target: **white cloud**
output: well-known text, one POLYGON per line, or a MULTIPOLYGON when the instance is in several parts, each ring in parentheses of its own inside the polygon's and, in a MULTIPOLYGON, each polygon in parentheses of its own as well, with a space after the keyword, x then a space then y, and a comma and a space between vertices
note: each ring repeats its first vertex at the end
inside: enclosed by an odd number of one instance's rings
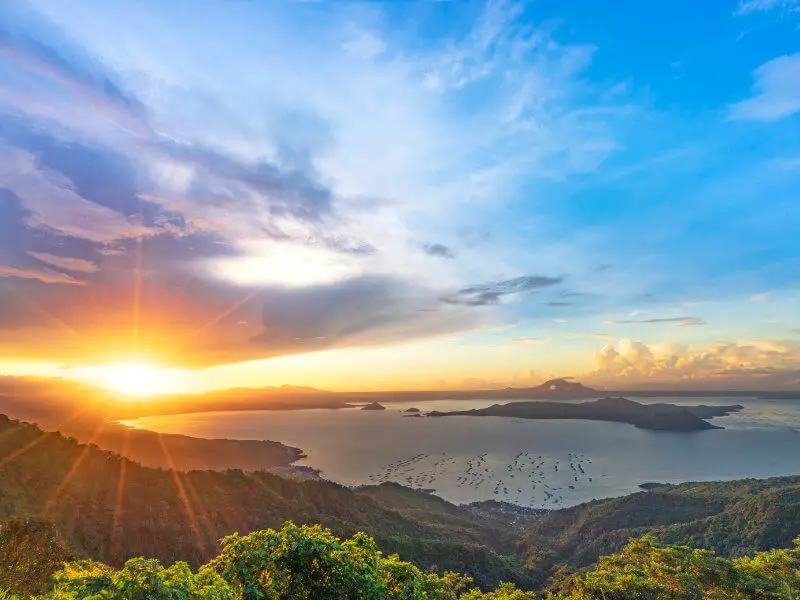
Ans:
POLYGON ((674 381, 697 380, 717 381, 721 378, 734 377, 746 378, 751 377, 775 376, 785 372, 795 376, 800 369, 800 345, 796 342, 782 342, 759 340, 742 343, 720 344, 692 350, 679 347, 667 348, 657 351, 642 342, 624 338, 615 344, 607 344, 593 356, 595 370, 589 376, 602 380, 624 379, 635 382, 652 381, 674 381))
POLYGON ((800 5, 800 0, 742 0, 739 5, 735 14, 740 16, 749 14, 766 12, 778 9, 796 11, 800 5))
MULTIPOLYGON (((334 234, 360 238, 378 250, 372 258, 360 262, 365 272, 396 274, 448 286, 506 276, 511 277, 540 268, 531 257, 557 256, 560 265, 592 260, 575 249, 541 247, 520 252, 509 242, 458 255, 465 260, 433 262, 421 252, 408 251, 424 239, 458 247, 455 230, 481 221, 514 199, 521 179, 559 179, 591 171, 619 147, 613 132, 618 98, 588 84, 585 73, 595 49, 587 45, 558 43, 553 32, 522 17, 523 4, 491 1, 472 26, 445 39, 407 44, 410 33, 383 26, 379 8, 329 8, 325 20, 291 20, 292 11, 276 11, 268 21, 253 6, 221 15, 214 28, 250 31, 239 19, 247 14, 270 30, 224 42, 205 40, 195 54, 174 45, 177 36, 196 33, 182 23, 174 33, 151 12, 127 6, 124 22, 148 24, 148 45, 141 45, 140 27, 119 28, 124 19, 96 7, 64 11, 42 2, 40 8, 127 78, 126 84, 144 99, 160 133, 180 140, 195 141, 236 156, 275 158, 286 143, 299 145, 322 183, 331 187, 336 197, 336 218, 323 223, 334 234), (308 140, 298 140, 297 128, 286 129, 286 117, 299 114, 318 122, 308 140), (363 200, 375 201, 367 211, 363 200)), ((193 224, 236 228, 235 244, 246 241, 263 221, 257 210, 249 209, 245 215, 182 203, 171 207, 185 211, 193 224)), ((192 173, 174 171, 156 160, 152 175, 168 185, 185 189, 192 173)))
POLYGON ((790 116, 800 111, 800 53, 788 54, 771 60, 757 68, 754 72, 753 94, 750 98, 731 106, 731 117, 735 119, 773 122, 790 116))

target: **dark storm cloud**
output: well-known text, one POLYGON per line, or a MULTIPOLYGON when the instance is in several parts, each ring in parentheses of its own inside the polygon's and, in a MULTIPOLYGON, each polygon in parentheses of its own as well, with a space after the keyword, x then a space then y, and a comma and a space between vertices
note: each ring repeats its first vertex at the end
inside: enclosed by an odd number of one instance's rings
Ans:
POLYGON ((471 286, 460 289, 457 293, 439 299, 445 304, 469 306, 483 306, 497 304, 503 296, 519 293, 530 293, 559 284, 563 281, 563 277, 554 277, 531 275, 484 284, 471 286))
POLYGON ((423 250, 427 255, 449 259, 454 259, 456 254, 446 245, 439 243, 427 243, 423 245, 423 250))

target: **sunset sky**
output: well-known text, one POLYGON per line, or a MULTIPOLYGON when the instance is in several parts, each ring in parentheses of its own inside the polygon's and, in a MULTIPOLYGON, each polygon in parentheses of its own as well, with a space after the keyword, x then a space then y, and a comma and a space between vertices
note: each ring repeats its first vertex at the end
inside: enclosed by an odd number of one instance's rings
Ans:
POLYGON ((551 376, 570 376, 592 385, 775 388, 800 388, 800 2, 794 0, 447 2, 133 2, 0 1, 0 373, 75 377, 113 386, 157 370, 156 392, 289 384, 340 390, 532 386, 551 376))

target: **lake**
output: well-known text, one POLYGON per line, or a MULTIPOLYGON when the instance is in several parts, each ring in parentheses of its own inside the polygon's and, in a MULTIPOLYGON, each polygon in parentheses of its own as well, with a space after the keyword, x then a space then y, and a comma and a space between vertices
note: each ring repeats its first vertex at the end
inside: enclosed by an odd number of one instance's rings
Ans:
POLYGON ((701 481, 799 474, 800 466, 800 401, 738 398, 650 398, 637 401, 685 404, 743 404, 744 411, 710 421, 726 429, 687 433, 646 431, 627 424, 577 420, 529 420, 495 417, 408 418, 402 411, 412 406, 427 410, 459 410, 489 406, 498 401, 460 400, 386 404, 386 411, 363 411, 358 409, 218 412, 150 417, 124 422, 128 425, 165 433, 177 433, 200 437, 273 440, 302 448, 309 456, 299 463, 320 469, 324 477, 350 486, 391 481, 429 490, 455 503, 494 499, 535 507, 554 508, 637 491, 639 483, 701 481))

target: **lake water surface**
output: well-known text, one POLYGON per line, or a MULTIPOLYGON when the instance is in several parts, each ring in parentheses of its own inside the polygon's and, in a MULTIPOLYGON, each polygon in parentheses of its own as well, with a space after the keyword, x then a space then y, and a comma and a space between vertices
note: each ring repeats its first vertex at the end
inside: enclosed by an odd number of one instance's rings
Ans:
POLYGON ((637 491, 640 483, 656 481, 671 483, 799 474, 800 466, 800 401, 735 398, 656 398, 637 401, 685 404, 740 404, 746 407, 742 412, 711 420, 726 429, 687 433, 645 431, 626 424, 578 420, 527 420, 497 417, 408 418, 401 412, 412 406, 427 410, 458 410, 488 406, 498 401, 442 401, 386 404, 387 411, 362 411, 358 409, 220 412, 150 417, 124 422, 129 425, 165 433, 177 433, 201 437, 274 440, 302 448, 309 456, 299 463, 320 469, 325 478, 349 485, 394 481, 410 486, 434 490, 438 495, 457 503, 491 499, 510 501, 527 506, 553 508, 637 491))

